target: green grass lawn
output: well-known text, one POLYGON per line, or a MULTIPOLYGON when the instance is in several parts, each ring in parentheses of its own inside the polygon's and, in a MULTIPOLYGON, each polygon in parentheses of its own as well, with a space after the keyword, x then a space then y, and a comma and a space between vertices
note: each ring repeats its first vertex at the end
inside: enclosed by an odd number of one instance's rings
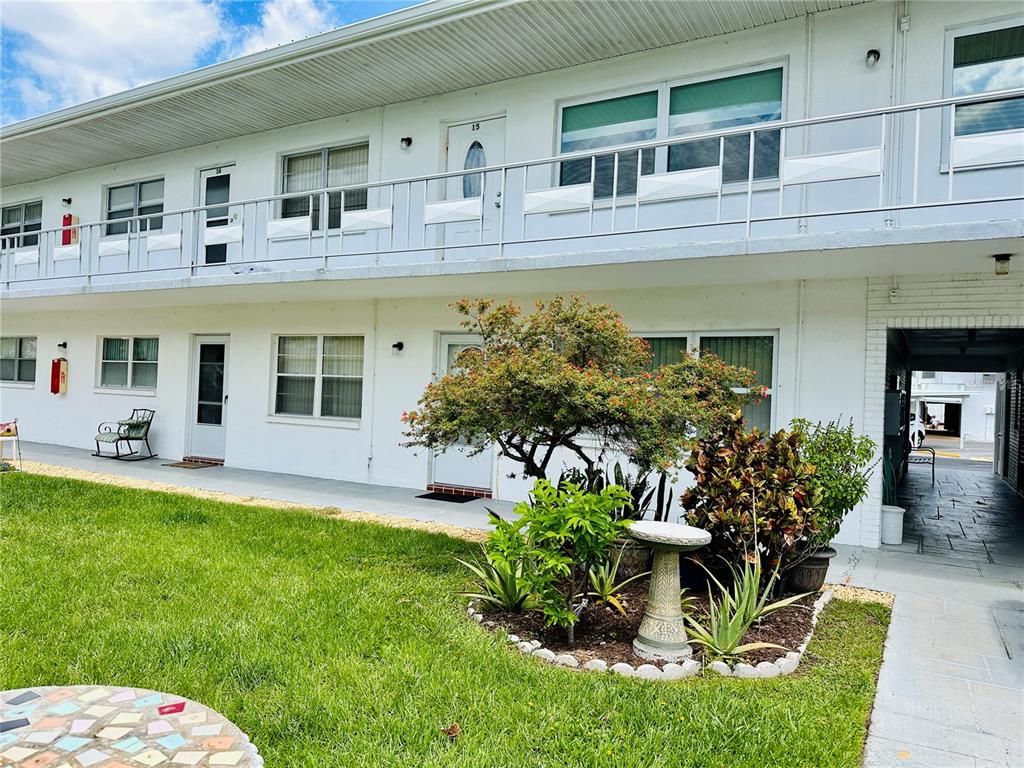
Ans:
POLYGON ((761 682, 707 678, 675 683, 655 683, 553 668, 514 653, 467 619, 457 591, 466 586, 465 573, 452 557, 472 552, 472 545, 439 535, 333 520, 301 512, 244 506, 9 472, 0 480, 0 689, 44 685, 100 683, 156 689, 195 699, 222 712, 250 735, 270 766, 637 766, 858 766, 888 619, 885 607, 834 601, 824 615, 809 649, 814 665, 791 677, 761 682), (453 743, 440 730, 456 721, 462 735, 453 743))

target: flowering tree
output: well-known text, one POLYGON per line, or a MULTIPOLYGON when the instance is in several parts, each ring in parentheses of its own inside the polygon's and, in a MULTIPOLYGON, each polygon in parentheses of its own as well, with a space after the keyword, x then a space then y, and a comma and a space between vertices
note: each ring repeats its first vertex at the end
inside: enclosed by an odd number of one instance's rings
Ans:
POLYGON ((460 300, 453 305, 465 329, 482 337, 481 348, 464 350, 452 371, 427 386, 416 409, 405 414, 407 445, 440 450, 467 443, 472 454, 496 443, 503 455, 521 464, 525 476, 545 480, 551 461, 560 447, 575 455, 589 472, 593 472, 604 450, 620 451, 642 472, 674 469, 692 446, 697 434, 714 430, 747 400, 760 396, 751 371, 724 364, 713 355, 685 356, 681 362, 649 372, 651 353, 645 340, 632 336, 618 313, 606 305, 590 304, 577 297, 555 298, 526 315, 513 303, 497 304, 488 299, 460 300), (596 437, 601 449, 591 448, 596 437))

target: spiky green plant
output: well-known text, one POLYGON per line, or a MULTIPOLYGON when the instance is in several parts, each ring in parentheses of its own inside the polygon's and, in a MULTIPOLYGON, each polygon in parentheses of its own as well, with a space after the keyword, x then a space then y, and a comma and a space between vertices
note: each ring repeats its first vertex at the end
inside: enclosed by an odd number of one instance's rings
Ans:
POLYGON ((753 553, 753 564, 749 558, 744 558, 742 567, 738 569, 730 563, 729 569, 733 577, 732 589, 728 589, 706 568, 702 567, 717 587, 719 594, 717 600, 712 594, 709 585, 709 608, 706 625, 691 614, 684 614, 684 619, 689 626, 693 642, 704 645, 712 656, 724 658, 733 658, 750 651, 765 648, 785 649, 777 644, 762 642, 741 644, 742 640, 754 622, 805 597, 809 592, 767 603, 778 576, 778 567, 773 571, 765 586, 761 588, 762 569, 760 553, 755 549, 753 553))
POLYGON ((629 583, 649 575, 650 571, 637 574, 622 581, 617 581, 617 573, 624 548, 621 547, 614 562, 606 561, 590 569, 589 574, 590 591, 586 592, 588 597, 593 597, 596 603, 609 605, 616 609, 621 615, 625 616, 625 610, 619 598, 621 592, 629 583))
POLYGON ((478 580, 476 591, 462 592, 462 596, 478 600, 501 610, 512 612, 534 610, 537 606, 537 602, 531 591, 525 572, 529 566, 525 558, 513 561, 491 558, 485 551, 483 561, 471 562, 455 558, 460 563, 473 573, 478 580))

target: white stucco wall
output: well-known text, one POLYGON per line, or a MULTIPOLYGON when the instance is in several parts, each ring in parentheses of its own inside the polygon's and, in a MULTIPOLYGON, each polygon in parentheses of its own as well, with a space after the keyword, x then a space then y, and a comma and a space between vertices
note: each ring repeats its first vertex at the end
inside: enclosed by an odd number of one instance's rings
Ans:
MULTIPOLYGON (((155 408, 159 414, 153 432, 154 448, 171 460, 186 454, 192 335, 230 334, 226 459, 231 466, 420 488, 431 480, 426 453, 402 447, 401 411, 412 408, 435 370, 437 334, 460 330, 449 298, 300 302, 10 314, 3 316, 3 335, 34 335, 39 341, 36 385, 0 384, 0 408, 3 418, 19 417, 25 439, 89 448, 97 422, 125 417, 132 407, 155 408), (362 334, 365 338, 363 419, 357 425, 289 420, 271 416, 273 334, 362 334), (114 391, 97 387, 98 339, 104 335, 157 335, 160 340, 159 380, 155 391, 114 391), (48 393, 48 362, 65 340, 70 372, 68 394, 56 397, 48 393), (406 346, 399 357, 392 354, 391 344, 400 340, 406 346)), ((589 293, 588 299, 611 303, 636 333, 761 331, 777 335, 777 362, 774 407, 776 427, 799 415, 816 420, 847 413, 859 423, 863 376, 864 280, 669 287, 589 293)), ((527 485, 503 476, 515 468, 506 458, 497 469, 496 486, 502 498, 523 498, 527 485)), ((535 296, 518 295, 511 298, 529 307, 535 296)))

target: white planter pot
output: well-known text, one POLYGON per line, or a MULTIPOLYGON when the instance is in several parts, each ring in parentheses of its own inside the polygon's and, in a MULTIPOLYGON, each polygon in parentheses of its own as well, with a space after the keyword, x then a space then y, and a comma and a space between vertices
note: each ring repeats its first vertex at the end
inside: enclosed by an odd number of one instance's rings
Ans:
POLYGON ((881 508, 881 543, 889 545, 898 545, 902 544, 903 538, 903 519, 905 511, 902 507, 883 504, 881 508))

